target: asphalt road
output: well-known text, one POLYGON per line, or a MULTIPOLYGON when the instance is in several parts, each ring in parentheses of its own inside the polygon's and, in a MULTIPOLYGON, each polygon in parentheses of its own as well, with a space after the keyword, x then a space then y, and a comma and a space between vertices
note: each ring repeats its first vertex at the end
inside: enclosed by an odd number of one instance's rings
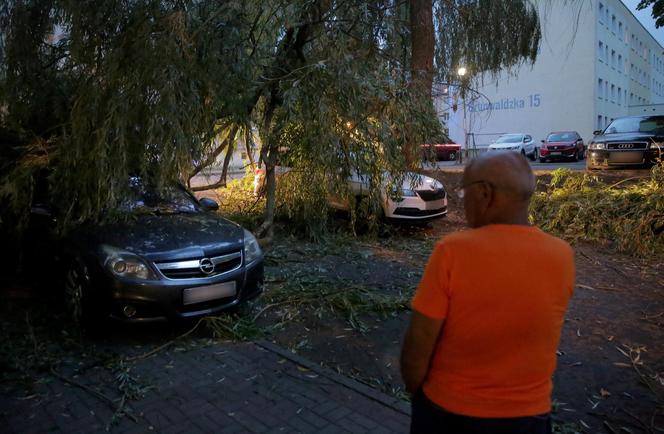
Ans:
MULTIPOLYGON (((545 171, 549 171, 554 170, 560 168, 567 168, 571 170, 577 171, 581 171, 585 170, 585 160, 581 161, 573 162, 568 162, 564 161, 556 162, 541 163, 538 161, 534 162, 530 162, 531 166, 535 171, 540 170, 545 171)), ((445 161, 441 161, 436 163, 435 167, 442 169, 449 168, 457 168, 462 169, 464 165, 456 162, 445 161)))

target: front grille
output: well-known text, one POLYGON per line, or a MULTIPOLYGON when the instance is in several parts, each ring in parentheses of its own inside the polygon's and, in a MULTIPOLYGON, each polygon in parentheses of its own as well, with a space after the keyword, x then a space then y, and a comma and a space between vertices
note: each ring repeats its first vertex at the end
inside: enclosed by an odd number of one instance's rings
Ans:
POLYGON ((241 250, 233 253, 207 258, 195 258, 171 262, 160 262, 155 264, 160 271, 166 278, 173 279, 181 279, 204 278, 216 276, 239 268, 242 264, 242 255, 241 250))
POLYGON ((445 189, 442 188, 434 190, 417 190, 416 192, 421 199, 426 202, 431 201, 442 199, 446 198, 446 194, 445 189))
POLYGON ((399 215, 411 217, 424 217, 433 215, 441 213, 446 211, 448 207, 443 207, 438 209, 430 210, 422 210, 417 208, 405 207, 398 207, 394 212, 395 215, 399 215))
POLYGON ((647 147, 647 143, 641 142, 635 143, 631 142, 629 143, 609 143, 607 146, 608 149, 625 150, 629 150, 646 149, 647 147))

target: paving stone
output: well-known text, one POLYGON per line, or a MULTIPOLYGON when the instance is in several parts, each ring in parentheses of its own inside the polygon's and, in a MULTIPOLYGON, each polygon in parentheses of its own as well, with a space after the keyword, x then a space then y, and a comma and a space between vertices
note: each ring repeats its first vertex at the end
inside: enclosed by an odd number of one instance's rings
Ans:
MULTIPOLYGON (((403 409, 392 406, 393 399, 365 387, 354 387, 354 382, 335 373, 292 356, 285 350, 266 349, 253 343, 241 344, 224 343, 182 352, 166 352, 132 363, 132 373, 141 383, 152 387, 142 398, 125 403, 139 419, 137 423, 124 416, 112 427, 111 433, 125 434, 158 432, 167 434, 192 433, 291 433, 298 432, 319 434, 357 432, 389 433, 409 431, 409 418, 403 409), (317 378, 309 378, 301 372, 302 367, 309 369, 317 378)), ((0 431, 9 433, 56 432, 77 433, 103 432, 113 416, 113 410, 104 402, 82 389, 68 386, 54 378, 49 382, 36 385, 37 399, 16 399, 29 396, 23 389, 0 388, 0 431)), ((77 381, 99 390, 114 400, 120 395, 111 372, 102 367, 83 372, 76 377, 77 381)), ((74 372, 64 363, 61 368, 62 375, 70 375, 74 372)))

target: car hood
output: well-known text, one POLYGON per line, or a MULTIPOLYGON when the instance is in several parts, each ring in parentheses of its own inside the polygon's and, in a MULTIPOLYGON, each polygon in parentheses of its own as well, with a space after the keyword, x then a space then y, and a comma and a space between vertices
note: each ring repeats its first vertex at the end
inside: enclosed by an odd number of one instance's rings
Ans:
POLYGON ((156 216, 141 216, 132 220, 88 228, 80 233, 77 238, 91 249, 98 249, 101 244, 110 245, 145 257, 152 260, 189 258, 242 249, 244 240, 243 227, 209 212, 166 215, 156 216))
POLYGON ((443 184, 435 179, 424 175, 417 174, 413 172, 407 172, 404 180, 402 183, 402 189, 429 190, 435 190, 441 188, 443 188, 443 184))
POLYGON ((517 142, 515 143, 503 143, 497 144, 499 143, 494 143, 489 145, 490 148, 498 149, 502 149, 516 147, 520 147, 522 143, 517 142))
POLYGON ((595 142, 624 142, 628 141, 631 142, 641 141, 650 143, 651 142, 664 142, 664 133, 655 134, 651 133, 642 133, 636 132, 634 133, 622 133, 599 135, 594 137, 593 140, 595 142))
POLYGON ((574 141, 561 141, 559 142, 545 142, 544 145, 549 146, 573 146, 577 143, 574 141))

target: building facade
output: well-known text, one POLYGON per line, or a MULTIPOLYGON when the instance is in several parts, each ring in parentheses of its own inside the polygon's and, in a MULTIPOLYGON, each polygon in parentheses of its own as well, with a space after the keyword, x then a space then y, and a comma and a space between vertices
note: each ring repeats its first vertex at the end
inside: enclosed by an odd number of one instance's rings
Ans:
POLYGON ((592 131, 606 127, 612 119, 622 116, 644 113, 664 113, 664 49, 640 23, 620 0, 591 0, 569 4, 562 2, 539 2, 542 31, 542 40, 536 63, 523 65, 511 72, 504 72, 495 77, 484 77, 475 94, 462 100, 456 96, 453 86, 444 103, 437 102, 437 107, 446 107, 440 117, 448 118, 447 126, 451 138, 458 143, 468 143, 469 147, 487 145, 499 135, 505 133, 527 133, 540 141, 551 131, 572 130, 578 131, 586 142, 592 138, 592 131))

